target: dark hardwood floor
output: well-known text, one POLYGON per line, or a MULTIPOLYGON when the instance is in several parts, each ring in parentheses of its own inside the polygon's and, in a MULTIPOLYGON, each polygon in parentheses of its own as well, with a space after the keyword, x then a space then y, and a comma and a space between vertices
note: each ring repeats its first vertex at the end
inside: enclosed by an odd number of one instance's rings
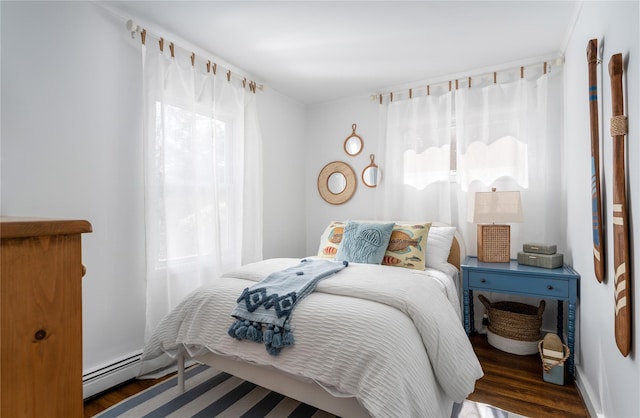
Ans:
POLYGON ((476 384, 474 391, 468 398, 474 401, 485 403, 522 415, 533 418, 538 417, 585 417, 589 416, 582 399, 573 381, 565 380, 564 387, 543 381, 541 360, 539 354, 524 356, 516 355, 503 352, 489 345, 485 335, 475 335, 470 338, 475 351, 480 361, 485 374, 476 384))
MULTIPOLYGON (((475 390, 468 399, 487 404, 522 415, 533 418, 540 417, 585 417, 589 416, 574 383, 566 381, 564 387, 543 381, 541 362, 539 355, 522 356, 505 353, 489 345, 484 335, 473 335, 471 339, 475 351, 480 361, 485 374, 476 384, 475 390)), ((88 418, 133 395, 171 376, 162 379, 152 380, 136 380, 128 382, 113 389, 86 400, 84 404, 84 416, 88 418)))
POLYGON ((122 384, 109 390, 89 398, 84 401, 84 418, 90 418, 127 398, 136 394, 166 379, 173 377, 177 373, 173 373, 158 379, 147 379, 139 380, 135 379, 122 384))

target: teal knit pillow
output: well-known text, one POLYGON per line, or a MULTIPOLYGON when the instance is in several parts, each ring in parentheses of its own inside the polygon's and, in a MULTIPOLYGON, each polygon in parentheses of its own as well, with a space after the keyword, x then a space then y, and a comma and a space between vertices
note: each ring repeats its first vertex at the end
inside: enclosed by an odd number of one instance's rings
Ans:
POLYGON ((337 261, 347 261, 356 263, 377 264, 381 264, 395 223, 364 223, 348 221, 344 229, 342 242, 341 240, 335 259, 337 261))

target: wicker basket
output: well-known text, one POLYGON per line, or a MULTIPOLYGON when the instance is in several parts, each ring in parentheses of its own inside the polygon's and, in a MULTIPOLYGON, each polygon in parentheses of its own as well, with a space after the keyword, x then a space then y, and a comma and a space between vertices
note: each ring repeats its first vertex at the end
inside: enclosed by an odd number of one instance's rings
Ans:
POLYGON ((489 343, 494 346, 504 351, 516 354, 533 354, 537 352, 538 343, 541 338, 541 327, 542 317, 545 306, 545 301, 541 299, 539 307, 516 302, 507 301, 491 303, 484 295, 478 295, 479 299, 487 309, 489 321, 489 336, 498 336, 495 338, 489 338, 489 343))

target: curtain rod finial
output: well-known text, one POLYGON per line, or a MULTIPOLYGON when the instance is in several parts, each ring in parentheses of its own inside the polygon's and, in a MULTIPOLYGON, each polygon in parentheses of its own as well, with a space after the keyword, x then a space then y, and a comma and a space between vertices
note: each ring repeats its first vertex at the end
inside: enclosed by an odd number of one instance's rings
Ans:
POLYGON ((133 21, 131 19, 126 22, 126 26, 127 30, 131 33, 132 38, 134 37, 135 33, 142 29, 142 28, 133 21))

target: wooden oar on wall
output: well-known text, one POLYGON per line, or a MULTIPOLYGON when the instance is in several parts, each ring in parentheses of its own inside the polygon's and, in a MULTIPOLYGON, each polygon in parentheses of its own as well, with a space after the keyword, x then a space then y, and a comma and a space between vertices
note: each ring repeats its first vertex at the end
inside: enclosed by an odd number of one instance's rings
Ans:
POLYGON ((598 61, 597 54, 597 39, 593 39, 588 42, 587 49, 589 92, 590 125, 591 141, 591 158, 592 212, 593 245, 594 267, 595 274, 598 282, 603 282, 605 274, 605 268, 603 247, 604 241, 602 219, 601 190, 600 183, 600 166, 599 155, 600 151, 599 136, 598 106, 597 77, 597 67, 598 61))
POLYGON ((613 223, 615 286, 615 333, 616 343, 622 355, 626 357, 629 353, 631 348, 631 281, 629 257, 629 238, 627 218, 627 212, 625 158, 624 138, 627 133, 627 119, 624 113, 622 75, 623 71, 622 54, 616 54, 611 57, 609 64, 609 72, 611 81, 612 103, 611 133, 613 140, 613 223))

